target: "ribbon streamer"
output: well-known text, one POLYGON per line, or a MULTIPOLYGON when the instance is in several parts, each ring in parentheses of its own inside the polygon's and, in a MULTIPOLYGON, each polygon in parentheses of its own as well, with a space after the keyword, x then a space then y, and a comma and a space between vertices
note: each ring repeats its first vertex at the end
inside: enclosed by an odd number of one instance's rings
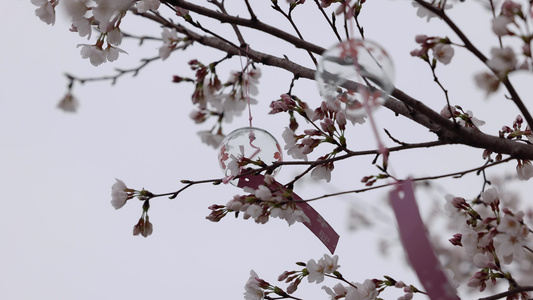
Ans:
POLYGON ((400 237, 410 262, 426 292, 430 299, 437 300, 459 300, 455 290, 444 273, 434 252, 431 244, 427 236, 427 231, 421 218, 414 194, 412 181, 409 179, 398 183, 396 188, 390 192, 390 201, 398 222, 400 237))

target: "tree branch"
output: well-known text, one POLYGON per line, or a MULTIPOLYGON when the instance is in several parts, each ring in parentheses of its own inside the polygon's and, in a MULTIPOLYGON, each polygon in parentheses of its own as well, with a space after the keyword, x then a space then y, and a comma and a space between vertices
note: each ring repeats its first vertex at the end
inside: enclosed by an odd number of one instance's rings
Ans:
POLYGON ((519 109, 522 114, 524 118, 531 127, 533 127, 533 118, 518 94, 509 80, 507 75, 504 79, 501 79, 497 71, 490 68, 487 64, 488 59, 474 46, 466 36, 459 28, 446 14, 443 9, 439 9, 429 3, 422 0, 414 0, 419 4, 437 15, 442 19, 463 42, 466 48, 470 51, 488 67, 501 81, 505 86, 510 94, 513 101, 519 109))
POLYGON ((533 286, 519 286, 521 287, 517 287, 505 292, 500 293, 495 295, 483 298, 479 298, 478 300, 494 300, 506 297, 512 295, 518 294, 519 293, 533 291, 533 286))
MULTIPOLYGON (((422 125, 439 136, 439 140, 452 144, 462 144, 483 149, 487 149, 493 152, 510 155, 514 158, 533 160, 533 145, 525 144, 485 134, 476 129, 463 127, 445 118, 419 101, 406 94, 399 89, 395 89, 391 95, 400 101, 390 98, 385 100, 384 106, 398 114, 402 115, 422 125)), ((179 32, 189 37, 189 39, 196 41, 203 45, 223 51, 231 55, 245 55, 256 62, 284 69, 292 73, 298 77, 314 80, 315 76, 315 70, 300 65, 283 58, 281 58, 251 49, 245 50, 239 48, 228 44, 218 38, 212 37, 202 36, 178 24, 172 23, 162 17, 151 14, 144 13, 139 15, 153 20, 167 27, 174 28, 179 32)), ((185 1, 179 0, 172 0, 173 2, 186 3, 185 1)), ((298 38, 294 37, 295 40, 302 41, 298 38)))
POLYGON ((295 47, 304 49, 316 54, 324 53, 325 49, 314 44, 310 43, 277 28, 264 23, 256 19, 246 19, 217 12, 195 4, 182 0, 166 0, 170 4, 184 8, 204 16, 218 20, 223 23, 228 23, 247 27, 255 29, 286 41, 294 45, 295 47))
MULTIPOLYGON (((414 182, 419 181, 427 181, 432 180, 449 177, 461 177, 467 174, 484 170, 489 167, 491 167, 511 160, 511 158, 507 158, 507 159, 497 162, 490 164, 486 164, 480 167, 471 169, 464 171, 457 172, 435 176, 422 177, 418 178, 414 178, 410 179, 414 182)), ((390 186, 396 184, 396 182, 391 182, 389 183, 380 185, 361 189, 339 192, 338 193, 326 194, 322 196, 309 199, 302 201, 307 202, 314 201, 325 198, 342 195, 356 193, 360 193, 381 188, 390 186)))

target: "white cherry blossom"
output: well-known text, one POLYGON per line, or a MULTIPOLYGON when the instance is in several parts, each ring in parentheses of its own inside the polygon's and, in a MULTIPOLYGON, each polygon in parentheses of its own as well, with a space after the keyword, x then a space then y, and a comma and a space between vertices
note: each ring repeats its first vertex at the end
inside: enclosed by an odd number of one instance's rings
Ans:
POLYGON ((452 58, 454 54, 454 48, 451 46, 447 44, 437 44, 432 48, 435 57, 438 61, 446 65, 450 63, 452 58))
POLYGON ((469 257, 473 257, 477 252, 478 246, 478 233, 472 229, 468 227, 465 227, 461 234, 462 234, 461 241, 461 242, 466 253, 469 257))
MULTIPOLYGON (((432 12, 424 7, 418 3, 413 1, 412 4, 413 7, 417 8, 417 16, 421 18, 426 18, 427 23, 428 22, 433 18, 438 16, 432 12)), ((444 9, 448 9, 452 8, 452 4, 446 4, 444 7, 444 9)))
POLYGON ((79 101, 69 92, 64 96, 58 104, 57 107, 62 110, 66 112, 76 112, 76 111, 79 106, 79 101))
POLYGON ((90 20, 86 18, 77 18, 79 19, 75 19, 72 21, 72 25, 70 31, 73 32, 78 32, 79 36, 83 37, 87 36, 87 39, 90 39, 92 31, 91 24, 90 20))
POLYGON ((515 53, 511 47, 508 46, 502 49, 498 48, 492 48, 491 52, 492 56, 490 60, 486 62, 488 66, 501 74, 505 74, 515 69, 517 64, 517 59, 515 53))
POLYGON ((522 163, 519 163, 516 168, 518 177, 519 180, 526 181, 532 178, 533 176, 533 167, 532 163, 528 160, 523 160, 522 163))
POLYGON ((487 96, 492 93, 496 92, 498 89, 500 84, 500 80, 493 74, 488 72, 483 72, 475 75, 474 78, 476 85, 480 88, 485 91, 487 96))
POLYGON ((332 289, 326 286, 323 286, 322 289, 324 289, 327 294, 329 295, 331 300, 335 300, 343 298, 347 293, 348 291, 345 286, 344 287, 341 283, 337 283, 332 289))
POLYGON ((488 189, 480 194, 483 201, 487 204, 491 204, 496 202, 497 200, 499 203, 499 198, 498 191, 495 187, 491 187, 493 188, 488 189))
POLYGON ((98 23, 99 29, 103 32, 107 32, 113 29, 113 27, 109 28, 113 23, 133 5, 137 0, 94 0, 98 5, 92 8, 92 11, 94 18, 98 23))
POLYGON ((304 154, 304 147, 296 143, 297 141, 295 133, 290 128, 286 127, 282 135, 283 138, 286 144, 284 148, 286 151, 287 149, 287 154, 291 156, 295 159, 302 159, 306 161, 307 161, 307 156, 305 152, 304 154))
POLYGON ((252 204, 248 206, 245 212, 245 219, 247 214, 248 215, 254 219, 260 217, 263 211, 263 209, 260 205, 254 204, 252 204))
POLYGON ((224 135, 214 134, 210 131, 200 131, 197 133, 201 140, 202 142, 216 149, 220 144, 224 138, 224 135))
POLYGON ((347 300, 372 300, 377 298, 378 294, 376 287, 373 281, 369 279, 366 279, 363 284, 359 283, 354 283, 354 285, 358 288, 350 287, 349 286, 348 291, 345 298, 347 300))
POLYGON ((82 44, 78 44, 78 47, 82 46, 80 53, 81 53, 82 58, 86 59, 88 58, 93 66, 98 66, 106 61, 106 56, 107 56, 103 49, 102 50, 101 46, 95 45, 82 44))
POLYGON ((320 180, 323 179, 327 182, 330 182, 331 178, 331 169, 327 164, 323 164, 314 168, 311 172, 311 177, 316 180, 320 180))
POLYGON ((112 206, 116 209, 118 209, 124 206, 125 205, 127 200, 131 198, 131 195, 127 192, 128 188, 124 182, 118 179, 116 179, 116 181, 112 188, 111 194, 112 198, 111 202, 112 206))
POLYGON ((37 16, 44 22, 50 25, 54 25, 55 21, 55 5, 57 5, 57 2, 53 1, 49 2, 48 0, 31 0, 32 4, 39 6, 35 11, 36 16, 37 16))
POLYGON ((138 2, 136 7, 139 13, 144 13, 150 10, 156 11, 159 7, 161 3, 159 0, 142 0, 138 2))
POLYGON ((513 22, 513 19, 502 15, 502 16, 497 17, 492 20, 492 29, 495 34, 500 37, 503 36, 507 35, 511 33, 507 27, 507 25, 513 22))
POLYGON ((272 196, 272 193, 269 188, 264 185, 259 185, 257 190, 255 190, 255 196, 260 199, 264 201, 268 201, 271 200, 272 196))
POLYGON ((324 254, 322 263, 323 263, 325 271, 326 274, 330 274, 336 271, 341 266, 339 265, 338 264, 338 255, 335 255, 332 257, 326 254, 324 254))
POLYGON ((121 30, 117 27, 115 27, 115 28, 108 32, 107 38, 107 42, 112 45, 117 46, 118 46, 121 44, 122 40, 122 35, 121 30))
POLYGON ((325 268, 320 259, 318 263, 313 259, 312 259, 307 262, 306 267, 309 273, 307 277, 308 281, 311 283, 313 282, 320 283, 324 280, 325 268))
POLYGON ((244 298, 246 300, 260 300, 264 298, 264 293, 260 286, 259 285, 258 278, 259 278, 256 272, 252 270, 250 272, 250 277, 245 285, 245 289, 244 298))
POLYGON ((112 62, 118 59, 119 53, 126 53, 125 51, 117 47, 114 47, 109 45, 104 51, 105 55, 107 61, 112 62))

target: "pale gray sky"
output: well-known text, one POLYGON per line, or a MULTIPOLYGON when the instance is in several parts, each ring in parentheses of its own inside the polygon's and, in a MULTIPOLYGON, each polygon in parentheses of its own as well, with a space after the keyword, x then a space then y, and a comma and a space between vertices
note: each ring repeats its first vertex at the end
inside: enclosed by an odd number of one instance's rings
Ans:
MULTIPOLYGON (((154 225, 154 234, 147 238, 132 236, 132 229, 141 215, 141 203, 133 200, 116 212, 109 203, 111 186, 117 177, 133 188, 145 188, 157 194, 180 189, 182 179, 200 180, 221 177, 214 150, 200 143, 195 132, 211 125, 195 126, 190 118, 192 85, 170 83, 173 74, 193 76, 185 62, 197 56, 210 57, 205 49, 173 54, 165 63, 155 62, 134 78, 125 75, 112 87, 107 82, 89 83, 73 89, 81 104, 78 114, 67 114, 57 109, 56 104, 66 91, 65 71, 80 76, 107 75, 116 67, 135 67, 140 58, 156 56, 159 42, 147 42, 141 49, 131 40, 120 46, 130 53, 116 62, 96 68, 81 58, 76 45, 87 41, 68 31, 69 25, 63 14, 58 16, 55 26, 48 26, 34 16, 34 7, 28 0, 4 2, 0 32, 3 42, 0 58, 0 135, 1 141, 0 172, 2 213, 0 224, 0 299, 207 299, 212 298, 237 299, 241 297, 251 268, 273 285, 281 272, 297 267, 294 262, 320 258, 328 250, 300 223, 288 228, 284 221, 275 218, 266 225, 229 217, 216 224, 205 220, 210 204, 224 204, 241 190, 234 187, 205 185, 191 188, 174 200, 159 198, 151 201, 150 219, 154 225)), ((327 199, 312 204, 341 235, 338 251, 342 273, 351 280, 360 282, 385 275, 417 284, 411 271, 407 268, 396 241, 390 259, 376 255, 377 247, 370 242, 380 237, 396 238, 394 220, 384 201, 386 190, 366 194, 327 199), (346 230, 349 204, 370 203, 360 208, 367 213, 381 206, 386 217, 376 231, 351 233, 346 230)), ((438 110, 444 105, 442 94, 432 82, 429 71, 422 62, 409 56, 409 51, 415 48, 414 35, 421 33, 431 34, 445 30, 436 19, 429 24, 415 17, 415 11, 407 1, 388 1, 382 8, 368 5, 368 17, 363 19, 367 36, 383 45, 395 58, 397 86, 438 110)), ((454 100, 488 122, 484 130, 494 135, 502 124, 511 124, 516 114, 515 108, 505 110, 502 100, 485 101, 482 92, 475 89, 471 75, 484 67, 458 48, 453 64, 439 71, 454 100)), ((391 166, 400 177, 439 174, 482 165, 481 151, 464 151, 464 147, 448 147, 442 150, 400 154, 391 156, 391 166)), ((268 130, 282 143, 281 133, 287 119, 283 116, 267 117, 268 105, 288 88, 287 76, 262 67, 259 104, 254 108, 254 125, 268 130)), ((296 192, 304 198, 360 187, 359 178, 376 172, 366 157, 336 165, 332 186, 302 186, 296 192)), ((382 108, 377 112, 378 124, 389 128, 396 137, 407 142, 416 142, 434 138, 423 129, 412 129, 382 108)), ((494 40, 488 33, 489 19, 479 12, 479 26, 470 27, 468 33, 486 54, 494 40)), ((480 179, 470 175, 463 186, 452 180, 440 181, 450 193, 472 197, 481 187, 480 179), (477 186, 473 192, 469 181, 477 186)), ((354 129, 349 144, 358 149, 368 149, 375 146, 367 127, 354 129)), ((157 25, 144 22, 141 30, 134 16, 127 16, 123 30, 135 28, 159 37, 161 31, 157 25)), ((302 82, 294 91, 311 103, 320 101, 312 83, 302 82)), ((462 24, 471 23, 470 13, 478 4, 466 2, 464 11, 456 13, 462 24)), ((302 295, 326 296, 317 284, 301 284, 302 295)), ((281 182, 290 180, 297 172, 285 166, 278 177, 281 182)), ((243 117, 225 127, 226 132, 247 125, 247 118, 243 117)), ((317 30, 316 24, 300 16, 305 31, 317 30)), ((510 165, 493 173, 502 173, 515 167, 510 165)), ((236 59, 230 69, 240 69, 236 59)), ((305 56, 298 59, 310 63, 305 56)))

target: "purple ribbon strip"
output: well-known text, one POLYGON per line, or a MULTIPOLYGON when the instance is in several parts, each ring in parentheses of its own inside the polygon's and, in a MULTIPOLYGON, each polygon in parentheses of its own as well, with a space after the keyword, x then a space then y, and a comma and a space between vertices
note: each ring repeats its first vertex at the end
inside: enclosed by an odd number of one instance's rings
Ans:
POLYGON ((426 292, 430 299, 437 300, 446 300, 450 299, 459 300, 455 290, 450 284, 440 265, 438 260, 428 239, 426 229, 420 216, 413 189, 413 182, 409 179, 399 183, 395 189, 390 192, 390 201, 398 222, 400 236, 405 250, 410 262, 426 292))
MULTIPOLYGON (((296 204, 310 220, 311 224, 306 222, 303 224, 314 234, 319 238, 329 251, 333 254, 338 244, 339 236, 324 218, 312 207, 306 202, 298 202, 296 204)), ((247 175, 239 178, 238 187, 242 188, 247 187, 254 189, 258 189, 259 185, 264 185, 264 175, 247 175)), ((276 182, 277 187, 283 191, 287 190, 281 183, 276 182)), ((298 201, 303 199, 294 193, 292 193, 293 200, 298 201)))

